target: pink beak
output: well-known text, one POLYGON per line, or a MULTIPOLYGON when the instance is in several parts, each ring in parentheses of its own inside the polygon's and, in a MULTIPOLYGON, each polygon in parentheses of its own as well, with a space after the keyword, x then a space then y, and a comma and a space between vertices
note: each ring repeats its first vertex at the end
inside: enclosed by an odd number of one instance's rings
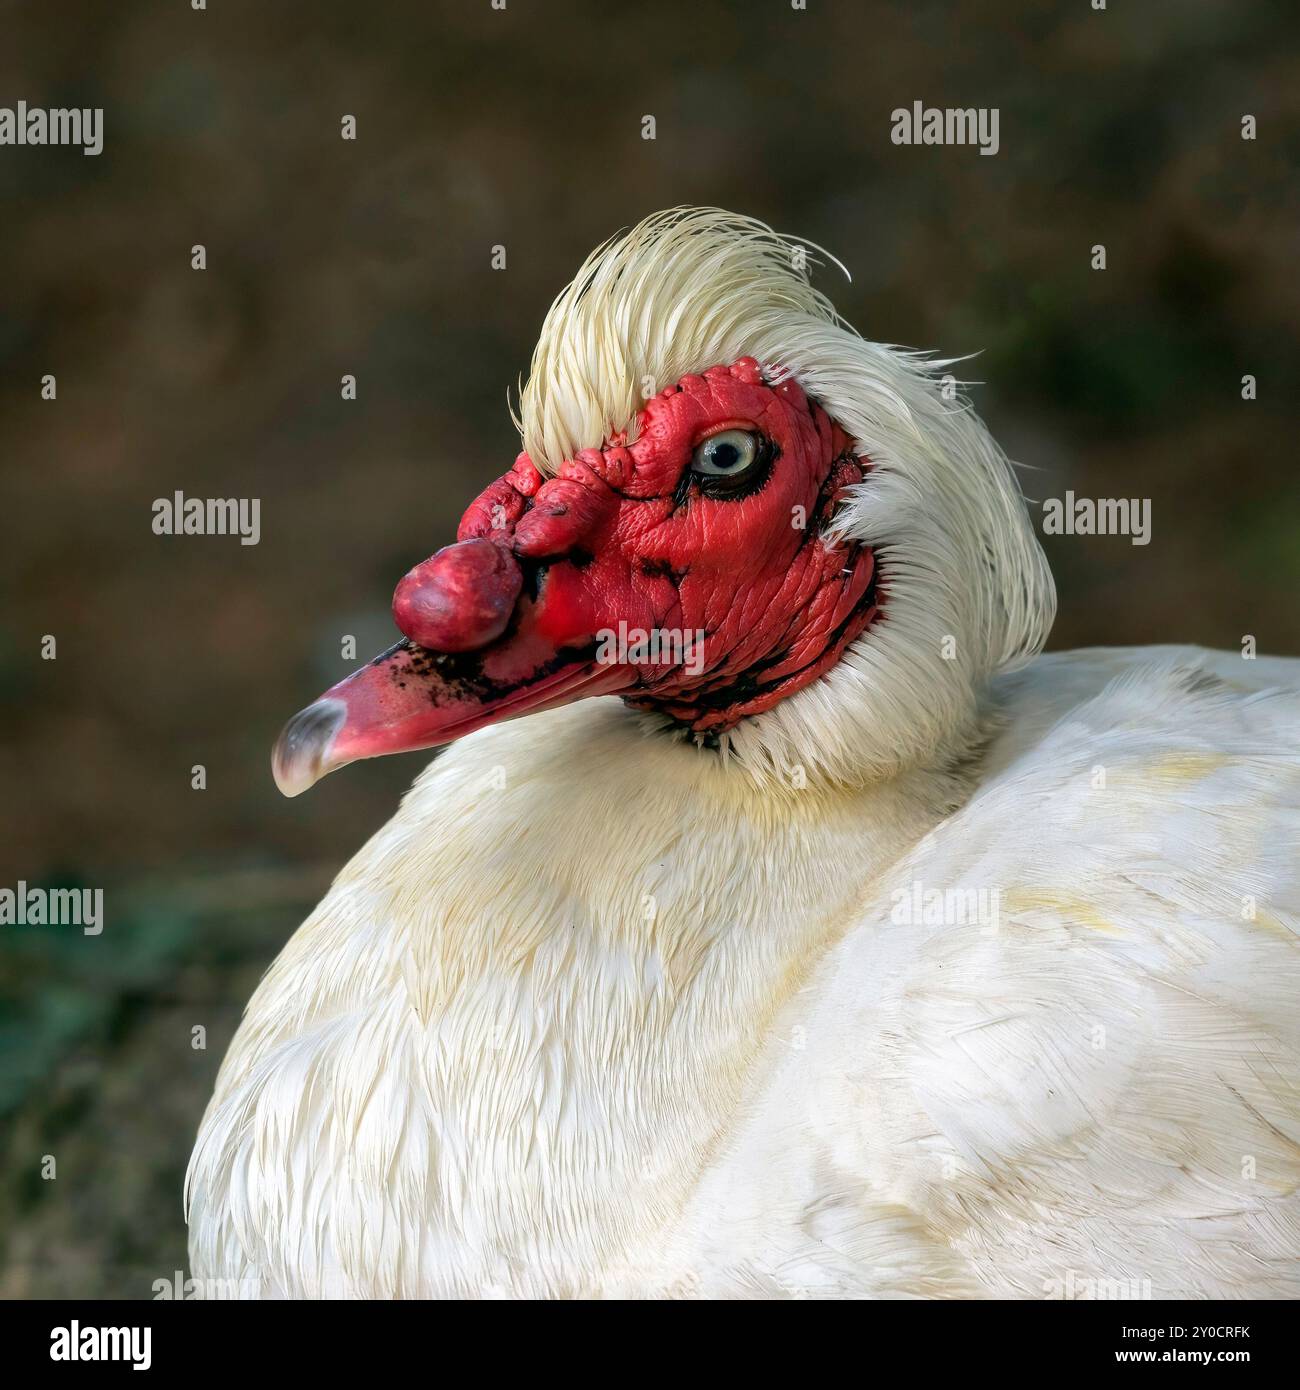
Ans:
POLYGON ((614 693, 632 686, 637 675, 631 667, 598 664, 596 634, 607 622, 596 599, 598 588, 573 564, 560 560, 545 567, 541 594, 524 592, 526 572, 507 541, 478 537, 445 548, 404 576, 394 596, 394 617, 405 639, 336 685, 287 723, 273 751, 273 771, 279 790, 295 797, 333 770, 359 759, 441 746, 491 723, 562 705, 584 696, 614 693))

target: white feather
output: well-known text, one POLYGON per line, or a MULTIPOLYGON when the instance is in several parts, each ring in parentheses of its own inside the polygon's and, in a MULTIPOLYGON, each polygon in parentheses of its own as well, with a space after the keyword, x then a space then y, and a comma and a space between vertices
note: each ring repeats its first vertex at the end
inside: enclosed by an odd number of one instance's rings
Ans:
POLYGON ((634 423, 642 373, 659 382, 747 354, 798 376, 874 462, 837 524, 880 550, 887 613, 826 677, 736 730, 726 758, 647 732, 648 719, 602 699, 479 732, 453 747, 419 778, 396 817, 353 859, 262 981, 227 1055, 191 1161, 187 1187, 195 1275, 257 1282, 267 1296, 1093 1296, 1300 1294, 1298 959, 1300 772, 1291 753, 1300 719, 1298 665, 1170 649, 1035 657, 1050 624, 1055 595, 1006 461, 969 408, 945 402, 924 359, 861 341, 789 264, 789 243, 760 225, 710 210, 674 210, 597 253, 551 310, 522 402, 524 443, 546 467, 634 423), (911 886, 999 893, 998 923, 896 923, 892 909, 911 886))

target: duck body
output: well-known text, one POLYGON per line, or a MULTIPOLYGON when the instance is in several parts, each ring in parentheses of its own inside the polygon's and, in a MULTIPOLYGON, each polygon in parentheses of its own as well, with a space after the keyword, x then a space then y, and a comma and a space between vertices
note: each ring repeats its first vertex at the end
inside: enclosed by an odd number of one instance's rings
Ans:
POLYGON ((480 730, 439 755, 286 946, 250 1002, 200 1130, 188 1180, 193 1273, 289 1297, 1207 1297, 1300 1295, 1300 1029, 1297 1025, 1300 771, 1288 748, 1300 723, 1300 664, 1175 647, 1052 654, 986 683, 976 719, 944 757, 860 781, 740 776, 721 753, 666 736, 614 699, 588 702, 480 730))

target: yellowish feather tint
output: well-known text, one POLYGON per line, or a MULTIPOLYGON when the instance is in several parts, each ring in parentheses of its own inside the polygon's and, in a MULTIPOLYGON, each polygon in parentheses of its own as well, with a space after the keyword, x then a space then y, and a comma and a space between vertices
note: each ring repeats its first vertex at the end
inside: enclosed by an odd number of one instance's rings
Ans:
POLYGON ((783 359, 797 347, 795 327, 842 323, 829 300, 811 286, 809 271, 825 253, 794 238, 782 237, 758 221, 716 209, 683 207, 657 214, 596 248, 552 305, 544 321, 521 400, 518 422, 525 448, 542 471, 551 473, 581 448, 596 447, 623 430, 635 438, 635 417, 647 399, 685 374, 747 355, 758 357, 776 376, 792 365, 783 359))
POLYGON ((258 988, 224 1062, 187 1174, 193 1273, 249 1282, 267 1296, 1068 1297, 1300 1296, 1300 948, 1300 664, 1173 648, 1040 655, 1056 594, 1009 464, 969 405, 939 390, 945 364, 860 339, 796 268, 792 243, 757 223, 713 210, 674 209, 599 250, 549 312, 520 409, 525 446, 545 468, 633 423, 643 389, 748 353, 819 398, 874 464, 837 513, 837 529, 877 549, 885 611, 826 677, 736 729, 719 754, 676 741, 615 701, 592 701, 477 732, 436 759, 295 935, 258 988))

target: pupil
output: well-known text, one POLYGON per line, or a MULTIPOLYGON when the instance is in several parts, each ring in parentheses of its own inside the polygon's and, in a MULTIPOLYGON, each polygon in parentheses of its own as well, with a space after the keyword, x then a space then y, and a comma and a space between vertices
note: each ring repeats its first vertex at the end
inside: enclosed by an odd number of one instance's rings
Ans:
POLYGON ((735 445, 730 443, 724 443, 717 446, 713 453, 713 461, 716 466, 724 469, 728 469, 734 466, 740 457, 739 451, 735 445))

